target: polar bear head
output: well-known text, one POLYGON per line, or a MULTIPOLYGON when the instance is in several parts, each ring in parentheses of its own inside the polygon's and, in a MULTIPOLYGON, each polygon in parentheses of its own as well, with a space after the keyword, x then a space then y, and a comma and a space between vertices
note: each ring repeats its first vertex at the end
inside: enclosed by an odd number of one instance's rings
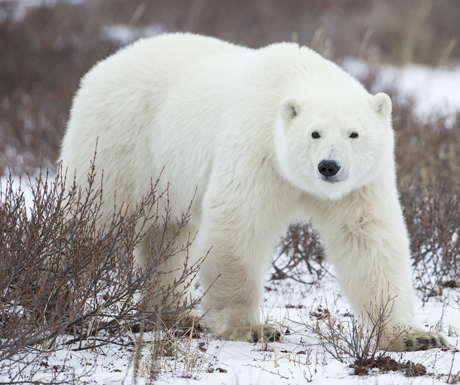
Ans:
POLYGON ((374 96, 368 95, 341 95, 319 94, 296 98, 288 98, 281 103, 275 137, 275 144, 280 171, 286 179, 303 190, 321 197, 327 197, 331 199, 339 199, 355 189, 369 183, 380 175, 389 167, 394 167, 394 135, 391 126, 391 101, 388 95, 380 93, 374 96))

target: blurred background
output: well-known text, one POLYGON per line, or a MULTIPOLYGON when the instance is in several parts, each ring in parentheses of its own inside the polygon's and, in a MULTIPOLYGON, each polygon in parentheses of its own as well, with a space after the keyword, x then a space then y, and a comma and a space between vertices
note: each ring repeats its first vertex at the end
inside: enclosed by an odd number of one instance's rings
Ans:
POLYGON ((460 0, 237 0, 227 1, 205 0, 69 0, 65 1, 55 0, 0 0, 0 175, 8 174, 8 167, 15 175, 35 169, 40 163, 54 171, 72 99, 78 87, 79 80, 96 62, 136 39, 166 32, 184 31, 208 35, 255 48, 282 41, 293 41, 310 47, 342 65, 353 59, 365 64, 366 70, 361 80, 370 88, 381 66, 389 63, 396 66, 417 63, 434 67, 452 67, 458 64, 460 57, 460 0))

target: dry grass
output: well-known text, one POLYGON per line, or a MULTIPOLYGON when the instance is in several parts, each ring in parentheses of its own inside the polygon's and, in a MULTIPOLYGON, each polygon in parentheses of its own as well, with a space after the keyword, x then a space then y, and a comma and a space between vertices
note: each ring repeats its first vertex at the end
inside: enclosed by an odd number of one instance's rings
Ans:
POLYGON ((215 371, 226 372, 226 370, 216 366, 217 359, 216 352, 213 352, 210 348, 209 340, 202 337, 199 331, 190 329, 179 331, 175 328, 170 329, 156 330, 151 341, 147 342, 143 341, 139 337, 139 346, 146 346, 148 350, 147 354, 138 360, 138 367, 137 376, 145 378, 148 383, 158 379, 160 375, 168 374, 172 376, 197 380, 201 378, 208 373, 212 373, 215 371))
MULTIPOLYGON (((50 353, 68 344, 74 350, 93 349, 110 344, 126 346, 123 337, 139 331, 139 325, 147 324, 177 329, 172 321, 189 317, 199 301, 186 297, 184 291, 171 295, 182 283, 186 291, 196 275, 202 260, 192 265, 184 266, 182 273, 173 286, 158 290, 158 283, 161 276, 160 265, 179 252, 186 252, 189 246, 173 247, 174 240, 190 218, 187 212, 176 222, 170 218, 168 206, 164 212, 158 209, 157 201, 166 192, 157 192, 155 185, 130 213, 126 204, 114 209, 112 223, 102 227, 97 224, 103 205, 103 191, 95 189, 94 162, 85 190, 75 185, 68 191, 63 190, 64 180, 59 174, 53 182, 41 173, 35 181, 30 181, 32 187, 33 205, 28 209, 22 190, 13 187, 11 177, 0 193, 0 264, 2 268, 0 272, 0 376, 10 375, 10 383, 32 382, 40 369, 40 364, 50 353), (134 261, 133 250, 146 233, 163 228, 169 224, 175 224, 177 232, 170 238, 160 236, 155 244, 151 244, 151 257, 141 272, 134 261), (146 305, 153 295, 158 298, 156 308, 146 305), (29 361, 31 351, 33 358, 29 361)), ((74 381, 64 369, 62 373, 57 373, 53 381, 74 381)))

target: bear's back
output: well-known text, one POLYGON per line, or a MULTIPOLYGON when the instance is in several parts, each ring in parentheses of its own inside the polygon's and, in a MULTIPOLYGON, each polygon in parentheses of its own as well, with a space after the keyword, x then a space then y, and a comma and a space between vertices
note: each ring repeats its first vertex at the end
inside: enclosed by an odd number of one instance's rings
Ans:
POLYGON ((161 180, 183 187, 172 191, 171 201, 182 210, 180 203, 188 204, 197 186, 201 186, 194 202, 199 203, 205 191, 212 171, 219 162, 232 164, 243 156, 260 157, 261 153, 273 155, 273 130, 280 103, 284 98, 314 92, 355 88, 358 83, 334 65, 307 48, 290 43, 279 43, 257 50, 234 45, 214 38, 180 33, 163 35, 150 39, 142 39, 97 64, 82 80, 80 89, 75 97, 61 153, 64 169, 68 167, 71 174, 77 169, 77 184, 86 184, 86 175, 97 142, 96 169, 104 171, 104 188, 107 198, 116 191, 118 199, 123 200, 129 196, 138 198, 149 189, 151 178, 157 178, 165 165, 161 180))
MULTIPOLYGON (((180 127, 176 127, 176 132, 169 131, 174 127, 173 120, 167 125, 169 133, 163 131, 154 121, 164 107, 163 103, 176 83, 188 76, 189 68, 200 62, 206 62, 209 57, 226 55, 241 52, 248 49, 208 37, 179 33, 164 35, 148 39, 142 39, 123 49, 95 65, 82 79, 80 88, 75 97, 66 134, 63 141, 61 152, 64 170, 68 169, 71 177, 77 169, 77 184, 84 185, 97 142, 96 170, 104 170, 104 188, 108 200, 115 190, 120 200, 126 199, 129 195, 140 196, 148 190, 151 177, 157 178, 165 164, 163 159, 154 164, 163 151, 171 151, 181 146, 179 142, 184 139, 180 134, 180 127), (169 147, 161 139, 163 135, 176 138, 169 147)), ((197 163, 199 168, 206 167, 209 156, 197 163)), ((182 106, 178 105, 175 114, 181 111, 182 106)), ((173 175, 168 175, 169 179, 174 179, 173 175)), ((197 181, 193 181, 193 191, 197 181)), ((190 202, 189 196, 184 201, 190 202)), ((187 163, 190 167, 190 158, 187 163)))
POLYGON ((82 87, 89 82, 98 81, 101 85, 119 87, 121 81, 130 87, 145 86, 147 80, 149 85, 153 84, 157 87, 163 84, 166 88, 169 82, 180 77, 187 72, 190 66, 209 57, 237 53, 247 49, 210 37, 188 34, 176 33, 163 35, 153 38, 141 39, 97 64, 82 80, 82 87))

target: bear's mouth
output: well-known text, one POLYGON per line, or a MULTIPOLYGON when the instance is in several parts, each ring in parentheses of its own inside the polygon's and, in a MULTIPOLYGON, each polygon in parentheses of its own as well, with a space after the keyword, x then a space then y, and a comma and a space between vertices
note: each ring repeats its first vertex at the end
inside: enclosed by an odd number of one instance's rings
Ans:
POLYGON ((342 179, 340 179, 335 176, 331 177, 321 176, 320 179, 328 183, 333 183, 331 184, 337 183, 342 181, 342 179))

